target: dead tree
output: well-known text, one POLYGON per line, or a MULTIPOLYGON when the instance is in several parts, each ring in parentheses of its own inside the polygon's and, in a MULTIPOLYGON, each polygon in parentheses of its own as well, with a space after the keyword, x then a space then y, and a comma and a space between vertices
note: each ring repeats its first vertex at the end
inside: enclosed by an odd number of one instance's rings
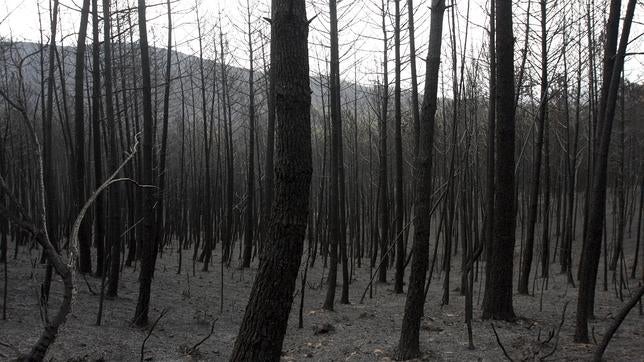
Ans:
POLYGON ((488 32, 489 40, 489 67, 490 71, 489 80, 488 116, 487 135, 487 149, 486 188, 485 211, 486 211, 484 240, 486 252, 486 261, 491 260, 492 246, 494 236, 493 229, 494 221, 495 167, 496 112, 496 29, 496 5, 495 0, 490 0, 490 28, 488 32))
POLYGON ((445 0, 433 0, 431 8, 431 16, 430 35, 426 65, 426 76, 423 102, 420 121, 419 147, 415 162, 414 173, 415 196, 416 200, 414 204, 414 232, 411 267, 408 291, 405 307, 400 338, 396 358, 401 359, 409 359, 420 356, 419 341, 420 321, 423 315, 425 300, 425 280, 428 267, 432 193, 432 156, 434 137, 435 119, 437 107, 437 93, 442 37, 442 27, 445 8, 445 0))
POLYGON ((381 110, 379 116, 379 141, 380 145, 379 150, 379 178, 378 176, 379 202, 380 234, 379 236, 382 266, 379 270, 378 281, 384 283, 387 281, 387 271, 388 257, 386 252, 389 242, 389 217, 387 167, 387 126, 389 95, 388 66, 388 37, 386 23, 388 8, 388 1, 381 0, 381 27, 383 34, 383 59, 382 63, 383 69, 383 84, 380 92, 381 100, 381 110))
MULTIPOLYGON (((141 266, 139 277, 139 289, 136 309, 132 322, 137 326, 144 326, 148 324, 148 320, 151 286, 156 260, 157 247, 155 238, 154 223, 154 191, 150 188, 143 189, 142 228, 143 233, 140 246, 141 266)), ((143 98, 143 138, 142 149, 143 153, 142 164, 142 183, 148 185, 154 185, 153 164, 153 129, 150 60, 147 37, 146 0, 138 0, 138 18, 139 38, 141 57, 142 88, 143 98)))
POLYGON ((495 195, 493 239, 489 247, 492 249, 486 264, 486 279, 484 297, 482 309, 484 319, 514 320, 515 316, 512 304, 512 276, 515 233, 514 152, 515 147, 514 68, 514 39, 512 27, 512 0, 496 0, 496 53, 497 57, 496 98, 497 111, 496 136, 495 195))
POLYGON ((244 245, 242 267, 250 267, 254 237, 255 215, 255 156, 255 95, 254 70, 253 31, 251 21, 251 10, 249 1, 247 0, 246 6, 247 14, 247 22, 249 61, 249 76, 248 80, 249 88, 249 111, 248 115, 249 119, 248 150, 247 177, 247 195, 244 233, 244 245))
POLYGON ((277 127, 277 157, 275 166, 275 197, 270 230, 270 241, 262 257, 231 357, 230 361, 254 361, 258 360, 279 361, 295 288, 295 284, 302 254, 308 216, 309 192, 312 168, 311 158, 310 93, 307 37, 309 21, 306 17, 305 0, 277 0, 272 3, 271 36, 271 52, 273 79, 275 83, 275 104, 277 127))
MULTIPOLYGON (((75 165, 72 180, 75 192, 75 209, 79 211, 84 201, 86 186, 85 155, 85 132, 84 128, 85 118, 84 90, 85 68, 85 57, 87 30, 90 5, 90 0, 84 0, 82 4, 76 51, 74 86, 74 113, 75 151, 74 157, 75 165)), ((91 273, 91 226, 86 222, 81 224, 79 235, 79 272, 83 274, 91 273)))
MULTIPOLYGON (((526 241, 524 246, 519 280, 518 283, 518 292, 521 294, 528 294, 529 277, 532 264, 535 233, 539 196, 540 179, 543 150, 545 124, 547 116, 548 90, 548 58, 547 25, 546 0, 540 0, 541 26, 541 71, 539 111, 537 121, 538 132, 536 141, 534 166, 531 181, 530 200, 528 212, 526 241)), ((544 219, 544 224, 548 221, 544 219)))
MULTIPOLYGON (((395 0, 394 21, 394 43, 395 73, 394 96, 394 138, 395 160, 395 217, 393 234, 397 235, 402 231, 404 214, 403 185, 403 161, 402 138, 401 87, 400 23, 400 0, 395 0)), ((396 265, 394 291, 399 294, 403 293, 403 282, 406 254, 404 237, 396 237, 396 265)))
MULTIPOLYGON (((51 14, 51 30, 48 59, 47 95, 45 117, 42 121, 43 133, 43 151, 42 155, 43 159, 44 192, 46 197, 43 201, 46 205, 48 233, 53 237, 57 234, 57 214, 56 209, 58 202, 56 188, 56 181, 54 175, 54 152, 52 147, 53 137, 53 106, 55 78, 54 80, 57 28, 58 22, 59 0, 54 0, 52 5, 51 14)), ((47 264, 45 279, 42 288, 42 293, 45 301, 48 299, 53 271, 54 267, 50 261, 47 264)), ((55 237, 52 242, 54 247, 58 250, 59 246, 55 237)))
POLYGON ((211 146, 212 134, 207 113, 206 88, 206 79, 204 63, 201 19, 199 15, 199 6, 195 3, 195 10, 197 21, 197 26, 199 50, 199 73, 201 101, 201 114, 204 138, 203 146, 204 150, 204 164, 205 176, 203 185, 204 189, 203 202, 202 200, 203 210, 204 241, 203 256, 203 264, 202 271, 208 271, 213 249, 212 218, 212 198, 211 163, 211 146))
POLYGON ((330 31, 331 47, 330 76, 329 80, 331 117, 330 180, 328 206, 329 209, 328 214, 331 243, 330 248, 330 259, 329 272, 327 280, 327 291, 323 308, 329 310, 333 310, 334 306, 335 292, 337 280, 338 254, 338 247, 344 248, 344 244, 341 240, 343 233, 341 229, 340 214, 340 208, 345 206, 341 204, 340 189, 340 175, 343 161, 340 158, 340 149, 342 146, 341 131, 342 123, 341 117, 339 68, 337 16, 336 0, 329 0, 330 18, 330 31))
MULTIPOLYGON (((112 53, 110 0, 103 0, 104 42, 104 78, 106 118, 108 138, 108 161, 109 169, 113 170, 117 169, 120 162, 119 151, 117 140, 117 128, 114 104, 112 53)), ((109 219, 106 238, 106 254, 109 249, 109 281, 106 295, 111 298, 117 297, 118 291, 118 284, 120 267, 121 235, 121 189, 116 188, 108 192, 109 210, 109 219)))
POLYGON ((78 252, 78 240, 79 232, 84 216, 100 194, 112 184, 123 181, 131 181, 127 179, 115 179, 119 172, 133 157, 137 145, 134 146, 131 153, 123 163, 116 169, 114 173, 95 190, 80 210, 71 227, 69 238, 70 242, 70 253, 66 264, 61 255, 50 240, 48 229, 47 211, 43 156, 43 150, 35 129, 34 123, 30 118, 23 98, 24 88, 21 68, 19 71, 18 100, 12 101, 5 92, 0 91, 0 96, 12 106, 20 115, 35 149, 37 181, 36 209, 37 219, 32 219, 23 204, 15 197, 4 178, 0 174, 0 194, 8 198, 12 211, 0 204, 0 215, 7 218, 11 218, 13 224, 33 237, 36 242, 43 248, 48 260, 57 274, 61 277, 63 284, 63 292, 61 304, 53 318, 47 318, 44 328, 38 340, 28 354, 20 356, 19 360, 32 361, 43 361, 48 350, 57 337, 60 327, 65 323, 72 306, 74 292, 74 270, 78 252))
MULTIPOLYGON (((101 132, 102 128, 100 123, 101 113, 101 90, 100 67, 100 44, 99 31, 98 0, 92 0, 92 90, 91 95, 92 113, 91 117, 92 121, 92 140, 94 163, 94 178, 95 186, 102 179, 103 167, 102 148, 101 150, 102 140, 101 132)), ((102 276, 105 270, 104 266, 105 236, 105 214, 104 216, 105 205, 103 196, 99 196, 95 204, 94 225, 95 229, 94 234, 94 243, 97 251, 96 256, 96 265, 95 276, 102 276)))
POLYGON ((418 155, 420 131, 420 121, 417 78, 416 53, 415 38, 414 9, 413 0, 407 0, 408 22, 409 43, 410 59, 411 83, 411 98, 412 114, 414 133, 414 143, 413 154, 415 158, 418 155))
POLYGON ((159 187, 157 191, 158 204, 156 210, 156 235, 155 239, 157 244, 161 243, 165 232, 166 206, 167 202, 166 179, 168 178, 166 165, 167 163, 169 108, 170 104, 170 93, 172 77, 171 73, 172 67, 172 33, 173 29, 172 24, 172 12, 170 0, 167 0, 167 18, 168 34, 166 54, 163 107, 162 129, 161 140, 161 147, 159 155, 158 185, 159 187))
POLYGON ((606 39, 604 61, 604 81, 602 85, 597 129, 599 134, 594 152, 594 166, 592 171, 590 200, 586 236, 582 251, 576 320, 575 341, 582 343, 589 343, 587 321, 593 314, 595 287, 600 257, 604 222, 603 222, 606 204, 607 174, 608 154, 620 80, 624 64, 624 60, 635 9, 636 0, 629 0, 624 20, 621 36, 618 48, 616 45, 621 4, 620 0, 611 1, 609 17, 606 26, 606 39))

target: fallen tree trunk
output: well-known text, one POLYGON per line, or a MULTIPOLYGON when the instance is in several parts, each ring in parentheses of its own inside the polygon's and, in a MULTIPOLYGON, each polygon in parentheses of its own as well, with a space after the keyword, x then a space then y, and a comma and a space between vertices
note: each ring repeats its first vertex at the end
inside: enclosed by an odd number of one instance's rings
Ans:
POLYGON ((630 311, 638 302, 644 294, 644 284, 636 291, 633 296, 628 302, 620 311, 613 322, 607 330, 601 342, 595 351, 593 358, 594 361, 601 361, 603 355, 608 345, 614 334, 620 326, 630 311))

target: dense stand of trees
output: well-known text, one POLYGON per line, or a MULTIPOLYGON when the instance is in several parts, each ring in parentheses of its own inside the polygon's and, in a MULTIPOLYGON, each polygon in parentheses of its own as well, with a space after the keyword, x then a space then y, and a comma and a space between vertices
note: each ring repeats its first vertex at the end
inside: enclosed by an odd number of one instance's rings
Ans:
POLYGON ((644 107, 644 86, 628 79, 624 64, 637 52, 629 48, 638 2, 611 0, 607 7, 594 1, 490 0, 481 44, 471 40, 470 2, 432 0, 428 17, 413 0, 375 0, 363 7, 336 1, 273 0, 267 18, 257 3, 248 0, 239 7, 245 21, 226 30, 222 14, 215 20, 204 18, 199 2, 193 4, 198 48, 191 56, 178 51, 173 31, 174 2, 163 3, 167 29, 165 49, 150 44, 150 3, 122 4, 108 0, 82 0, 73 50, 62 45, 58 0, 52 1, 38 44, 0 38, 0 262, 4 264, 3 319, 7 318, 10 240, 14 259, 35 240, 47 265, 42 290, 42 308, 49 308, 51 281, 56 274, 65 282, 62 302, 28 357, 42 360, 70 310, 75 273, 101 278, 96 323, 101 325, 105 298, 116 298, 123 267, 139 267, 139 287, 133 325, 148 326, 156 259, 178 253, 178 274, 208 272, 215 264, 220 268, 219 307, 224 305, 223 271, 228 267, 258 268, 231 360, 279 360, 298 275, 302 275, 301 304, 305 297, 307 271, 317 263, 327 272, 324 310, 335 310, 339 266, 341 270, 341 304, 349 304, 350 287, 358 272, 370 281, 361 298, 374 298, 373 282, 392 283, 395 294, 407 293, 396 358, 407 359, 420 356, 419 332, 431 282, 443 279, 442 305, 450 304, 450 276, 458 265, 470 348, 474 348, 472 329, 474 282, 484 283, 481 318, 512 321, 522 312, 513 306, 515 280, 519 294, 533 295, 547 288, 555 262, 577 294, 575 342, 589 342, 588 320, 593 317, 598 279, 606 291, 611 282, 622 301, 629 278, 644 279, 642 235, 644 192, 642 124, 638 117, 644 107), (365 58, 355 49, 363 33, 346 42, 347 30, 366 10, 372 11, 375 50, 365 58), (192 266, 182 266, 183 252, 191 253, 192 266), (310 5, 322 16, 306 17, 310 5), (418 59, 426 63, 420 76, 416 66, 418 59), (634 253, 625 240, 634 237, 634 253))

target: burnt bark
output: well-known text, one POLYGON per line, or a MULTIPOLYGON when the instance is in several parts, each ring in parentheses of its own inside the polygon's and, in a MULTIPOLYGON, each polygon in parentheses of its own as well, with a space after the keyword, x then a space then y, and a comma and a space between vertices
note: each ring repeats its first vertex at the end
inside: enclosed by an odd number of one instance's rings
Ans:
POLYGON ((512 0, 496 0, 496 53, 497 57, 496 98, 497 109, 496 136, 496 147, 495 180, 496 184, 495 193, 493 236, 490 245, 489 259, 486 264, 486 281, 483 304, 483 319, 511 320, 515 319, 512 303, 512 278, 515 237, 515 202, 514 181, 515 117, 514 98, 515 94, 514 73, 514 39, 512 27, 512 0))
POLYGON ((437 107, 437 93, 441 51, 443 18, 445 9, 445 0, 433 0, 431 8, 431 16, 430 35, 426 65, 426 77, 423 104, 421 109, 419 147, 414 170, 416 201, 414 205, 414 236, 412 248, 412 261, 407 295, 400 338, 396 358, 401 359, 417 358, 420 354, 419 341, 420 321, 424 312, 425 294, 424 290, 429 257, 429 246, 431 211, 432 177, 432 153, 434 137, 435 118, 437 107))
POLYGON ((386 29, 386 22, 387 13, 385 1, 381 1, 382 11, 381 15, 383 36, 383 82, 381 92, 381 112, 379 122, 379 174, 378 178, 379 200, 379 218, 380 230, 379 241, 381 253, 380 257, 382 266, 379 270, 378 281, 382 283, 387 283, 387 271, 388 257, 386 253, 389 241, 389 215, 387 169, 387 125, 389 96, 388 65, 388 37, 386 29))
POLYGON ((598 135, 598 142, 594 150, 594 167, 592 171, 591 188, 587 227, 581 260, 579 289, 577 303, 576 327, 574 338, 576 342, 589 343, 588 326, 588 318, 593 315, 594 298, 598 267, 600 259, 606 201, 607 177, 608 154, 619 85, 624 63, 624 59, 635 8, 636 0, 629 0, 617 52, 611 53, 612 38, 616 39, 619 26, 620 0, 612 0, 611 9, 606 28, 607 39, 605 51, 604 68, 605 76, 607 71, 611 74, 610 80, 602 85, 600 104, 600 118, 597 125, 598 135))
POLYGON ((311 97, 310 93, 307 38, 308 34, 305 0, 273 0, 272 5, 272 26, 271 49, 273 63, 277 132, 275 175, 275 198, 273 207, 269 242, 262 257, 232 354, 230 361, 279 361, 300 262, 302 255, 308 215, 309 191, 312 169, 310 111, 311 97))
MULTIPOLYGON (((75 193, 74 205, 76 210, 80 210, 84 202, 86 186, 85 159, 84 100, 85 56, 87 31, 89 14, 90 0, 84 0, 82 5, 77 44, 76 51, 76 64, 74 80, 74 133, 75 137, 74 174, 72 181, 75 193)), ((86 221, 81 224, 79 235, 79 272, 82 274, 91 273, 91 227, 86 221)))
POLYGON ((255 203, 254 201, 255 187, 255 121, 254 69, 253 58, 254 60, 252 35, 250 6, 247 0, 247 17, 248 33, 249 61, 250 65, 248 82, 249 84, 249 124, 248 147, 247 185, 247 201, 246 205, 244 245, 242 267, 248 267, 250 266, 254 236, 255 214, 255 203))
MULTIPOLYGON (((143 193, 142 222, 141 220, 142 236, 140 247, 141 265, 139 276, 139 290, 136 309, 134 314, 133 323, 138 326, 144 326, 148 324, 148 320, 151 286, 155 266, 157 250, 154 227, 155 216, 154 211, 154 189, 145 187, 141 192, 143 193)), ((138 0, 138 23, 140 42, 141 61, 143 108, 142 178, 141 182, 146 185, 154 185, 153 164, 153 125, 150 68, 150 60, 147 37, 146 0, 138 0)))
MULTIPOLYGON (((114 106, 114 99, 112 81, 112 55, 111 32, 111 21, 110 0, 103 0, 104 38, 104 64, 105 102, 108 139, 109 144, 108 161, 110 170, 114 170, 118 168, 119 164, 119 151, 117 143, 117 129, 114 106)), ((107 243, 106 252, 109 246, 109 280, 107 292, 107 296, 112 298, 117 296, 118 290, 118 286, 120 262, 121 216, 121 199, 120 194, 122 190, 117 186, 108 192, 109 208, 109 216, 107 233, 106 238, 107 243)))
MULTIPOLYGON (((323 308, 329 310, 333 310, 337 277, 339 247, 344 250, 345 245, 342 239, 344 233, 341 227, 340 214, 340 209, 344 207, 340 193, 341 185, 341 175, 343 166, 341 156, 341 149, 342 145, 341 130, 342 125, 340 103, 339 61, 338 38, 336 0, 329 0, 330 18, 331 55, 329 84, 330 92, 331 123, 330 176, 328 216, 330 233, 330 261, 328 278, 327 291, 323 308)), ((346 264, 343 257, 343 269, 346 264)))
POLYGON ((401 67, 400 44, 400 0, 395 0, 395 11, 394 16, 395 20, 394 37, 395 69, 394 102, 394 123, 395 133, 394 140, 396 173, 395 174, 395 213, 394 232, 396 243, 396 265, 394 291, 398 294, 403 293, 403 283, 406 253, 404 246, 404 237, 398 234, 402 233, 404 213, 403 191, 403 165, 402 136, 401 89, 401 67))
MULTIPOLYGON (((541 18, 541 72, 539 112, 537 121, 538 133, 535 148, 535 156, 534 167, 532 175, 532 187, 530 191, 530 201, 528 213, 526 242, 523 251, 521 267, 518 284, 518 292, 521 294, 528 294, 529 277, 532 264, 535 235, 535 227, 537 220, 537 213, 539 197, 540 179, 543 150, 545 124, 547 115, 548 89, 548 75, 547 68, 548 66, 546 14, 546 0, 540 0, 541 18)), ((546 163, 546 167, 550 167, 546 163)), ((543 223, 547 223, 546 219, 543 223)))

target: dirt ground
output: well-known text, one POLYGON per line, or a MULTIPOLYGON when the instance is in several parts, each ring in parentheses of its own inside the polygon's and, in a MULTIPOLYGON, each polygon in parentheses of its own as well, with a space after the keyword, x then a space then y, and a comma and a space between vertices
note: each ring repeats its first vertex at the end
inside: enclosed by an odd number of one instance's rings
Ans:
MULTIPOLYGON (((241 270, 233 266, 223 270, 223 313, 220 296, 222 286, 218 252, 210 272, 202 272, 197 264, 196 277, 192 275, 191 252, 184 252, 182 275, 177 275, 178 259, 174 250, 167 249, 158 262, 152 289, 150 320, 155 320, 163 310, 167 310, 145 345, 144 356, 145 360, 226 360, 230 354, 242 317, 256 268, 256 260, 250 270, 241 270), (214 320, 214 333, 189 356, 185 351, 208 335, 214 320)), ((322 263, 320 258, 309 272, 304 305, 304 329, 297 328, 300 295, 297 291, 283 348, 283 361, 313 360, 318 361, 374 361, 391 359, 399 338, 405 295, 393 294, 393 284, 374 284, 372 300, 368 294, 363 305, 358 302, 369 280, 368 263, 354 270, 349 306, 336 303, 336 311, 330 312, 321 310, 326 288, 322 283, 322 263), (330 324, 332 329, 324 334, 325 324, 330 324)), ((138 269, 124 268, 118 298, 106 301, 102 326, 95 326, 99 297, 92 294, 82 277, 77 277, 77 292, 72 312, 47 356, 52 360, 139 360, 142 342, 148 331, 132 327, 129 322, 133 315, 138 291, 138 269)), ((565 275, 558 274, 559 265, 552 265, 548 289, 541 294, 541 278, 535 284, 535 296, 514 295, 514 308, 519 318, 516 323, 494 322, 502 342, 514 360, 533 359, 533 352, 540 351, 541 357, 556 348, 549 360, 582 360, 590 358, 594 345, 573 344, 574 323, 577 290, 567 284, 565 275), (565 302, 569 302, 559 337, 555 336, 542 345, 552 331, 557 331, 565 302)), ((455 259, 451 280, 450 305, 440 307, 443 275, 436 273, 430 289, 421 334, 422 360, 505 360, 494 336, 490 321, 481 321, 482 277, 475 284, 473 329, 475 350, 468 350, 467 330, 464 321, 464 298, 457 289, 460 284, 460 256, 455 259)), ((44 274, 44 266, 34 262, 40 254, 34 250, 31 254, 23 247, 17 260, 9 259, 8 309, 6 321, 0 320, 0 360, 17 356, 14 348, 25 353, 37 339, 42 327, 37 300, 39 286, 44 274)), ((614 361, 644 361, 644 318, 635 307, 609 345, 605 358, 614 361)), ((598 342, 622 304, 617 297, 609 273, 609 291, 602 291, 603 268, 600 264, 595 319, 590 325, 598 342)), ((57 307, 61 292, 61 284, 57 281, 53 288, 50 314, 57 307)), ((94 291, 100 291, 100 279, 89 277, 88 281, 94 291)), ((629 287, 634 288, 638 282, 629 279, 629 287)), ((515 254, 515 271, 518 261, 519 249, 515 254)), ((629 268, 631 257, 626 257, 629 268)), ((393 280, 393 270, 388 275, 393 280)))

